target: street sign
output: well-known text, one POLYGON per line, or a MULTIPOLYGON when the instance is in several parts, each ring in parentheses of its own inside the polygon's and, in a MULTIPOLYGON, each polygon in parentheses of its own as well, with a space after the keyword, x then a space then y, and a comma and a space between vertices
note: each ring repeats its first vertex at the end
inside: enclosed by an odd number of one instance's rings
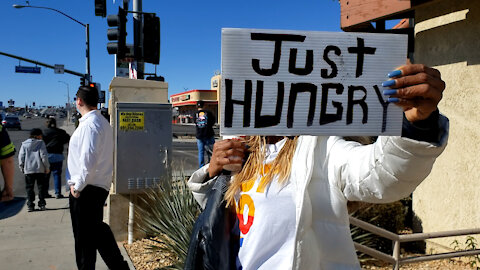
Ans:
POLYGON ((62 64, 55 64, 54 69, 54 73, 57 74, 64 74, 64 65, 62 64))
POLYGON ((24 66, 16 66, 15 68, 15 72, 18 73, 31 73, 40 74, 40 69, 42 68, 35 66, 36 67, 24 66))

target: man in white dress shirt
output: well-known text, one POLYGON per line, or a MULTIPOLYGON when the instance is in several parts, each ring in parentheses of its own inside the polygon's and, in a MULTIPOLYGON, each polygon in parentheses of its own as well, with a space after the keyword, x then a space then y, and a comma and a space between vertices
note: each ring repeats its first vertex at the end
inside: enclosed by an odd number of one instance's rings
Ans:
POLYGON ((79 125, 71 137, 69 144, 67 178, 70 189, 69 203, 75 244, 76 262, 79 269, 95 269, 96 251, 98 250, 109 269, 129 269, 128 263, 123 258, 121 254, 109 225, 103 222, 103 209, 105 201, 108 195, 112 179, 113 163, 113 133, 110 125, 97 109, 99 95, 97 89, 87 86, 81 86, 76 95, 76 107, 82 116, 79 120, 79 125))

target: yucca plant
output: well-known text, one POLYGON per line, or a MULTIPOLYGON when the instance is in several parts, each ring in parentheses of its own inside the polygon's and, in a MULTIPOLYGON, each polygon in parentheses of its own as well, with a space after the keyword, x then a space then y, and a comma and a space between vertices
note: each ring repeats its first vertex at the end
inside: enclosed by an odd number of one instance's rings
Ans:
POLYGON ((152 243, 148 248, 153 252, 166 252, 175 256, 175 262, 171 265, 167 266, 161 269, 183 269, 184 263, 187 253, 191 234, 194 222, 200 212, 200 208, 186 184, 186 177, 181 175, 165 181, 160 185, 154 189, 147 190, 144 195, 140 197, 141 202, 137 210, 137 220, 139 220, 139 229, 143 231, 150 239, 152 243))

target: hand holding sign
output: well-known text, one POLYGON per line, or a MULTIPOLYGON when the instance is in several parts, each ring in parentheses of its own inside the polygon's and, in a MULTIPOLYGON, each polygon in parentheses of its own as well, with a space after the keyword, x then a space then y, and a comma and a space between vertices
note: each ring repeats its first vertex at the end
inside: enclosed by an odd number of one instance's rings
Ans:
POLYGON ((232 164, 243 164, 243 159, 246 155, 247 150, 246 146, 244 142, 238 139, 226 139, 228 140, 217 141, 214 145, 212 156, 209 165, 210 163, 208 170, 210 178, 217 175, 223 170, 224 166, 232 164))
POLYGON ((403 109, 406 117, 411 122, 427 119, 436 109, 438 104, 442 98, 442 94, 445 88, 445 83, 441 78, 441 74, 437 69, 431 68, 421 64, 411 64, 403 66, 388 75, 394 79, 383 83, 383 85, 397 90, 388 90, 384 91, 384 94, 391 95, 390 102, 394 102, 403 109))

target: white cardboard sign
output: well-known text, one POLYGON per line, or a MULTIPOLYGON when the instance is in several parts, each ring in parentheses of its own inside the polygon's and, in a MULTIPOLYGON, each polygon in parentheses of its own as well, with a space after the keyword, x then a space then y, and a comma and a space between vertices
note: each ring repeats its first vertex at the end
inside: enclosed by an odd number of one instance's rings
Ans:
POLYGON ((227 28, 222 30, 222 80, 220 100, 221 112, 221 135, 401 135, 403 113, 399 107, 387 102, 388 97, 383 95, 382 82, 388 80, 386 73, 405 63, 407 50, 407 35, 358 33, 268 30, 254 29, 237 29, 227 28))

